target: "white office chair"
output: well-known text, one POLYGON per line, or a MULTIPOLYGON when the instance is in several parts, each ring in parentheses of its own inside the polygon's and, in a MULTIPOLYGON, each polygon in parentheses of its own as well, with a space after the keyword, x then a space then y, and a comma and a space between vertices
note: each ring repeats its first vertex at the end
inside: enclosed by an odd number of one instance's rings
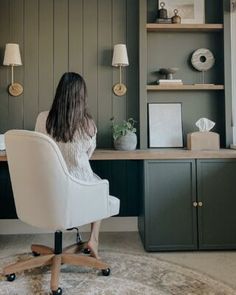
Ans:
POLYGON ((75 179, 69 173, 65 162, 58 147, 52 139, 40 133, 31 131, 19 130, 12 130, 5 133, 6 149, 8 162, 16 209, 18 217, 24 222, 33 226, 55 231, 55 240, 54 249, 43 245, 32 245, 31 249, 33 253, 40 256, 25 261, 16 263, 5 267, 3 271, 9 281, 14 281, 16 272, 46 265, 52 265, 51 274, 51 288, 52 294, 62 294, 62 289, 58 287, 59 281, 60 267, 62 263, 83 266, 87 266, 102 270, 102 275, 109 275, 110 270, 107 264, 92 257, 75 254, 87 247, 85 243, 77 243, 62 250, 62 230, 79 226, 103 219, 119 213, 119 199, 109 196, 109 184, 107 180, 102 180, 93 183, 89 183, 75 179))

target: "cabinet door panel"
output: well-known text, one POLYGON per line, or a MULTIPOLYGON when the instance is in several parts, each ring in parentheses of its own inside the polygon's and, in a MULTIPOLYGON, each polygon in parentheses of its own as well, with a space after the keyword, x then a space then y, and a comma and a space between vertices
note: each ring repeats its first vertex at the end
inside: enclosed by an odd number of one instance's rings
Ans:
POLYGON ((153 251, 158 250, 181 250, 196 249, 197 247, 196 226, 196 208, 193 207, 193 203, 196 199, 195 188, 196 190, 195 177, 195 162, 191 160, 181 161, 169 161, 146 161, 145 166, 145 219, 146 241, 145 245, 147 250, 153 251))
POLYGON ((202 202, 202 207, 198 207, 199 235, 199 249, 236 249, 236 212, 235 214, 236 207, 236 160, 198 160, 197 163, 198 187, 198 201, 202 202))
POLYGON ((111 161, 106 160, 102 161, 90 161, 91 165, 94 172, 104 179, 108 180, 110 184, 110 194, 120 199, 120 209, 119 216, 138 216, 138 210, 140 194, 141 183, 140 182, 140 169, 141 165, 140 161, 111 160, 111 161))

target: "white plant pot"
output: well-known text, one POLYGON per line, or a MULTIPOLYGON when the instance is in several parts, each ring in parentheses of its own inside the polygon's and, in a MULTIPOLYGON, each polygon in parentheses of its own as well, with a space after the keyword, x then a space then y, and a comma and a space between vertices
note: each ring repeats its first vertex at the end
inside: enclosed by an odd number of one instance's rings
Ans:
POLYGON ((125 136, 121 136, 115 140, 114 141, 114 148, 117 150, 135 150, 137 145, 137 135, 134 133, 130 131, 127 131, 127 134, 125 136))

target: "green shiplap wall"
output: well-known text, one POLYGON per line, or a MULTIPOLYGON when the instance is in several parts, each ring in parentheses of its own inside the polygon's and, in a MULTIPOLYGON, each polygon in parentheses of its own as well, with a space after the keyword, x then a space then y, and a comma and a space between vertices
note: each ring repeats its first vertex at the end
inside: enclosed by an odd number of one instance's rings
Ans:
POLYGON ((85 78, 88 89, 88 105, 98 127, 98 147, 111 147, 112 143, 110 118, 114 116, 119 121, 133 116, 138 121, 138 29, 138 1, 132 0, 0 0, 0 7, 0 103, 0 129, 1 133, 13 128, 34 129, 35 121, 39 112, 50 108, 57 84, 62 74, 67 71, 73 71, 81 73, 85 78), (22 83, 24 87, 24 91, 22 95, 16 98, 9 96, 7 92, 7 87, 10 82, 10 68, 2 66, 5 44, 10 42, 19 43, 21 51, 23 66, 15 68, 15 81, 22 83), (123 81, 127 84, 128 92, 124 97, 116 97, 112 92, 112 85, 119 81, 119 71, 111 66, 113 45, 119 43, 127 43, 130 66, 123 70, 123 81))

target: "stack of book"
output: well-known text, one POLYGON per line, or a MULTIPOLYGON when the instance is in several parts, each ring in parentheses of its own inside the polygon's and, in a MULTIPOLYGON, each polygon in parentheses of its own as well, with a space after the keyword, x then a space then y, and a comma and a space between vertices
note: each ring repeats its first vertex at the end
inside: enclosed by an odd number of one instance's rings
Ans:
POLYGON ((161 24, 171 24, 172 23, 172 19, 170 18, 157 18, 156 21, 156 23, 161 24))
POLYGON ((160 79, 158 82, 159 85, 166 86, 170 86, 183 85, 183 83, 181 79, 160 79))

